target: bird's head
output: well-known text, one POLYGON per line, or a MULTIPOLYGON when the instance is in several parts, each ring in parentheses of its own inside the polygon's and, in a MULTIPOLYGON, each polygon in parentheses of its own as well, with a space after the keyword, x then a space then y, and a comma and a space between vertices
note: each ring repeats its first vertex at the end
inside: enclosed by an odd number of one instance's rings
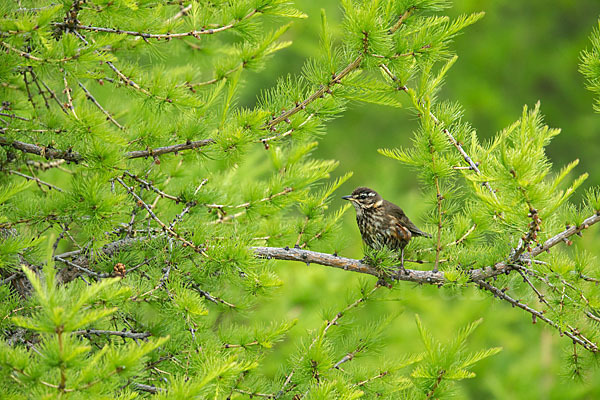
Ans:
POLYGON ((350 201, 355 207, 358 210, 366 209, 374 207, 378 207, 382 202, 382 197, 375 191, 371 189, 364 187, 358 187, 353 191, 351 195, 341 197, 350 201))

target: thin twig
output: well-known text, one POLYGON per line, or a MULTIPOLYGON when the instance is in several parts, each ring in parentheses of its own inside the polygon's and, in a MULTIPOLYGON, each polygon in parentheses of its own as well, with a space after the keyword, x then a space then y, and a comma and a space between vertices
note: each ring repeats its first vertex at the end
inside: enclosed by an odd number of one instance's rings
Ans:
POLYGON ((169 236, 173 237, 182 242, 184 246, 188 246, 195 251, 201 253, 205 251, 194 244, 183 237, 178 233, 171 228, 170 228, 160 220, 152 210, 151 208, 140 196, 136 194, 132 187, 126 185, 120 177, 116 177, 115 180, 123 186, 127 191, 131 195, 136 199, 139 205, 145 208, 148 213, 160 226, 169 236))
POLYGON ((453 246, 457 245, 461 243, 477 228, 477 224, 473 224, 465 233, 465 234, 458 239, 446 245, 447 247, 449 246, 453 246))
MULTIPOLYGON (((440 258, 440 254, 442 249, 441 240, 443 223, 442 204, 443 197, 440 190, 439 178, 435 174, 434 180, 436 191, 436 197, 438 218, 437 225, 437 239, 435 257, 435 262, 433 271, 437 273, 440 258)), ((435 150, 432 143, 430 145, 430 149, 433 169, 435 170, 435 150)))
POLYGON ((27 160, 27 165, 31 166, 34 168, 44 171, 54 168, 57 168, 64 172, 71 173, 73 173, 67 169, 61 167, 61 165, 65 163, 65 160, 61 159, 59 159, 59 160, 47 162, 38 162, 40 161, 27 160))
POLYGON ((438 375, 434 384, 430 391, 428 393, 426 397, 427 400, 431 399, 435 393, 435 392, 439 386, 446 372, 444 369, 442 369, 438 371, 438 375))
POLYGON ((37 108, 35 103, 33 99, 33 95, 31 93, 28 80, 27 79, 27 70, 23 70, 22 73, 23 79, 25 84, 26 90, 28 97, 28 99, 32 105, 33 109, 36 110, 37 108))
POLYGON ((63 81, 65 89, 64 88, 63 93, 65 93, 67 97, 67 103, 66 103, 68 107, 71 111, 75 119, 79 119, 74 108, 72 96, 71 97, 72 90, 68 83, 66 72, 62 68, 63 76, 63 81))
POLYGON ((15 53, 24 58, 35 61, 45 63, 62 63, 76 59, 80 56, 77 53, 75 56, 67 57, 60 59, 45 59, 37 57, 31 54, 18 49, 5 42, 0 41, 0 45, 6 49, 15 53))
POLYGON ((0 282, 0 286, 1 286, 12 281, 13 280, 22 276, 23 275, 19 272, 15 273, 14 273, 1 281, 0 282))
POLYGON ((383 63, 379 65, 383 70, 390 78, 394 82, 398 84, 397 89, 402 91, 406 91, 409 89, 404 85, 403 85, 398 77, 394 74, 391 71, 387 66, 387 65, 383 63))
POLYGON ((541 312, 532 308, 518 300, 514 299, 507 294, 506 291, 498 289, 498 288, 483 280, 475 282, 480 285, 480 287, 489 291, 497 297, 506 301, 513 305, 522 309, 553 327, 557 329, 562 333, 570 338, 575 342, 590 351, 595 353, 598 352, 598 348, 596 344, 585 338, 580 338, 581 334, 576 335, 568 331, 563 331, 558 324, 547 317, 541 312))
POLYGON ((197 141, 188 141, 185 143, 161 147, 153 149, 134 151, 129 152, 125 153, 126 158, 130 159, 146 157, 156 157, 164 154, 199 148, 215 143, 214 139, 205 139, 197 141))
POLYGON ((383 377, 389 374, 389 372, 388 371, 384 371, 375 376, 359 382, 353 385, 353 387, 358 387, 363 386, 370 382, 383 377))
POLYGON ((152 184, 151 182, 146 181, 131 173, 127 171, 123 173, 141 184, 145 189, 154 191, 156 193, 161 197, 169 199, 175 201, 177 204, 184 201, 180 198, 176 197, 163 192, 152 184))
POLYGON ((391 34, 395 33, 401 26, 404 22, 412 13, 418 7, 414 6, 411 6, 402 14, 394 25, 390 28, 388 32, 391 34))
POLYGON ((169 24, 186 15, 191 10, 193 5, 191 4, 188 5, 184 7, 182 5, 181 8, 179 12, 175 15, 167 20, 166 22, 169 24))
POLYGON ((165 389, 154 386, 143 384, 134 383, 133 385, 134 389, 154 394, 159 393, 165 391, 163 390, 165 389))
POLYGON ((262 144, 266 147, 264 148, 268 149, 268 142, 277 139, 291 135, 294 132, 301 128, 305 125, 313 118, 315 114, 313 113, 312 113, 300 124, 296 127, 295 128, 291 128, 284 132, 257 140, 257 142, 263 143, 262 144))
POLYGON ((339 366, 344 363, 353 360, 356 355, 357 354, 366 349, 366 345, 365 344, 361 344, 353 351, 348 353, 337 362, 332 368, 337 369, 339 369, 339 366))
POLYGON ((110 276, 109 274, 103 273, 98 273, 91 270, 75 263, 65 259, 60 256, 54 256, 53 259, 59 261, 80 271, 84 272, 89 275, 93 276, 97 278, 106 278, 110 276))
POLYGON ((221 74, 218 78, 214 78, 206 81, 194 83, 188 83, 177 85, 180 86, 186 86, 192 89, 196 87, 198 87, 210 85, 216 83, 232 74, 238 70, 244 67, 244 63, 242 63, 237 66, 221 74))
POLYGON ((86 96, 102 113, 106 115, 106 118, 121 130, 125 129, 122 125, 118 123, 114 117, 106 110, 104 109, 91 93, 81 82, 77 82, 80 87, 84 92, 86 96))
MULTIPOLYGON (((481 173, 477 163, 475 163, 463 148, 461 144, 458 142, 447 128, 442 127, 442 131, 459 152, 465 161, 470 167, 473 170, 480 175, 481 173)), ((486 180, 483 184, 490 192, 497 202, 498 199, 494 190, 486 180)), ((432 113, 430 111, 430 116, 436 125, 441 125, 441 123, 437 117, 432 113)))
MULTIPOLYGON (((328 331, 332 326, 336 325, 340 318, 341 318, 350 310, 356 307, 360 304, 367 300, 375 291, 381 287, 378 283, 377 285, 367 293, 365 293, 358 299, 344 308, 343 310, 339 312, 330 320, 326 324, 322 331, 315 337, 302 356, 300 360, 303 360, 305 355, 310 352, 310 351, 320 338, 321 339, 326 335, 328 331)), ((275 397, 277 399, 281 397, 285 392, 286 387, 290 383, 293 376, 295 374, 296 368, 294 368, 287 377, 283 385, 275 397)))
MULTIPOLYGON (((287 187, 280 192, 271 195, 253 202, 247 202, 233 206, 220 205, 214 204, 205 204, 204 206, 211 208, 215 208, 221 210, 226 207, 229 207, 233 209, 238 209, 242 208, 246 209, 251 206, 251 205, 270 201, 277 197, 285 195, 293 191, 293 188, 287 187)), ((237 213, 225 216, 219 215, 222 217, 217 220, 211 222, 211 224, 224 223, 239 217, 244 214, 247 210, 244 210, 237 213)))
MULTIPOLYGON (((32 68, 30 68, 30 72, 36 83, 37 85, 38 81, 43 85, 46 90, 59 106, 62 111, 66 114, 68 115, 68 111, 64 104, 63 103, 58 97, 54 91, 41 79, 35 74, 32 68)), ((49 109, 49 106, 44 95, 42 90, 41 89, 38 84, 38 87, 40 90, 40 93, 44 99, 45 103, 46 101, 46 105, 49 109)))
POLYGON ((223 345, 223 348, 229 349, 230 348, 244 348, 252 346, 255 346, 259 344, 259 342, 255 340, 251 342, 243 344, 231 344, 227 343, 223 345))
POLYGON ((12 170, 8 170, 9 173, 12 174, 20 176, 28 180, 36 181, 38 185, 42 185, 46 186, 51 189, 57 190, 58 192, 62 192, 64 191, 60 188, 52 184, 43 181, 36 177, 31 176, 12 170))
POLYGON ((167 287, 166 288, 166 283, 169 279, 171 269, 172 265, 170 263, 162 269, 163 274, 159 281, 154 288, 140 295, 131 296, 130 301, 138 301, 139 298, 143 298, 147 296, 151 295, 160 288, 164 288, 168 295, 172 297, 167 287))
POLYGON ((164 39, 168 40, 189 37, 194 37, 198 39, 203 35, 209 35, 219 33, 231 29, 237 24, 254 16, 260 12, 255 9, 243 17, 235 20, 226 25, 215 28, 203 28, 186 32, 176 33, 166 33, 162 34, 154 33, 148 33, 137 31, 133 31, 114 28, 99 27, 77 24, 71 27, 65 22, 52 24, 57 27, 96 32, 134 36, 146 39, 155 39, 159 40, 164 39))
POLYGON ((288 119, 293 115, 306 108, 306 106, 330 91, 333 86, 340 83, 343 78, 344 78, 357 68, 359 67, 363 59, 364 55, 360 54, 338 74, 333 76, 331 80, 326 84, 321 86, 319 89, 306 99, 290 110, 284 112, 264 125, 263 128, 269 130, 278 124, 288 119))
POLYGON ((15 114, 3 113, 5 112, 0 112, 0 116, 7 117, 7 118, 16 119, 24 121, 32 121, 29 119, 15 114))
POLYGON ((208 300, 216 304, 222 304, 227 306, 231 308, 235 308, 237 307, 233 304, 228 302, 216 296, 212 295, 206 291, 202 290, 196 283, 192 282, 189 284, 200 294, 208 300))

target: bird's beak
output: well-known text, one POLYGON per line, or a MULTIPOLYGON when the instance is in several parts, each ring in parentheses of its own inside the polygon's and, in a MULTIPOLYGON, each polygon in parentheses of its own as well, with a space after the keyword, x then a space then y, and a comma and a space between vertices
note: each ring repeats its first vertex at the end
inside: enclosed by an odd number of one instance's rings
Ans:
POLYGON ((353 200, 353 196, 351 195, 346 195, 348 196, 343 196, 342 199, 348 200, 352 201, 353 200))

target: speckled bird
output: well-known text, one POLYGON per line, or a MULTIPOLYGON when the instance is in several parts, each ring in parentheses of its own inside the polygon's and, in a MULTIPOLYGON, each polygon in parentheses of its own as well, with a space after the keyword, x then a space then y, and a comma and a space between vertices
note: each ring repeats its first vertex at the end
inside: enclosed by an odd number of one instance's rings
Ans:
POLYGON ((358 187, 350 195, 341 197, 350 201, 356 209, 356 216, 357 222, 363 241, 371 248, 378 250, 385 246, 393 250, 400 250, 401 254, 401 270, 404 270, 404 249, 413 236, 421 236, 430 238, 431 235, 422 231, 413 223, 409 219, 400 207, 384 199, 375 191, 366 187, 358 187))

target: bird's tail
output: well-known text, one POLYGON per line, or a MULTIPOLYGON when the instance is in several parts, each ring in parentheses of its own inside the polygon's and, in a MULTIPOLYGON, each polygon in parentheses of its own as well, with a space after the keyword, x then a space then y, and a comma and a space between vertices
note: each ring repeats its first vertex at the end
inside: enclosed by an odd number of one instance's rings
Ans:
POLYGON ((417 228, 415 228, 411 230, 411 233, 415 236, 421 236, 429 238, 432 238, 432 235, 428 233, 424 232, 417 228))

